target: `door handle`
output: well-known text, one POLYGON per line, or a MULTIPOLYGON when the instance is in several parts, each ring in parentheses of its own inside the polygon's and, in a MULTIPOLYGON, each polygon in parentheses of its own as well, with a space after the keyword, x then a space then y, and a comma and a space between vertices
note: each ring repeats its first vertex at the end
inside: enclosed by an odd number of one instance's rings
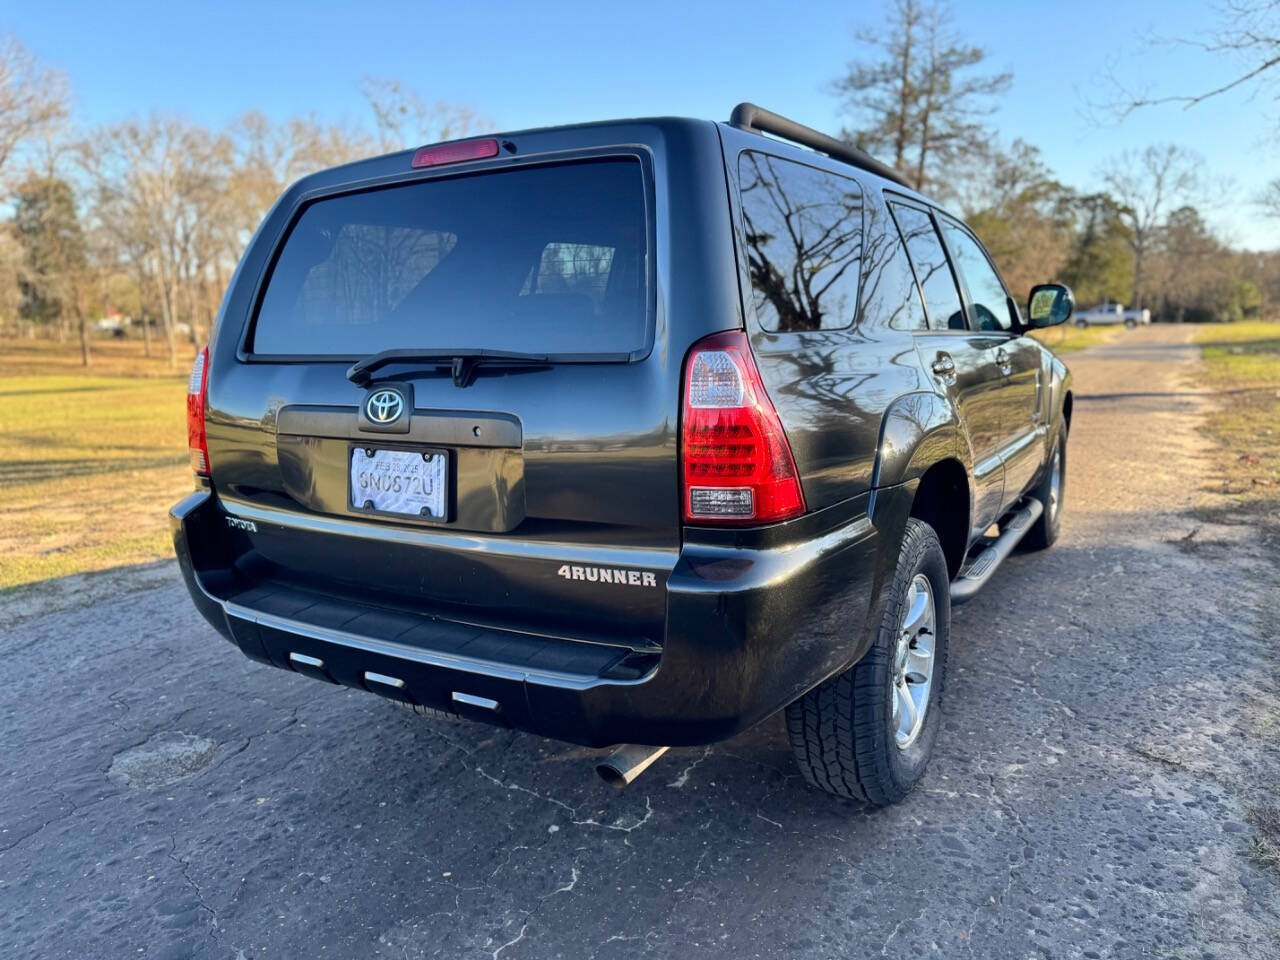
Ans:
POLYGON ((953 384, 956 379, 956 366, 952 357, 948 354, 940 352, 932 363, 931 368, 935 374, 948 384, 953 384))

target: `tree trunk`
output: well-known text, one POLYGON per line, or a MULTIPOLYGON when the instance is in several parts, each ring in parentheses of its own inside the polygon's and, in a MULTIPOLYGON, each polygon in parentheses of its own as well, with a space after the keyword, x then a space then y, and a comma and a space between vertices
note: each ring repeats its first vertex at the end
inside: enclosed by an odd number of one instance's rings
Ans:
POLYGON ((77 309, 82 361, 82 365, 86 368, 90 366, 90 356, 91 352, 89 324, 87 314, 82 310, 77 309))
POLYGON ((895 169, 902 170, 906 157, 911 91, 910 69, 911 65, 911 50, 913 41, 912 26, 908 25, 904 32, 902 60, 899 81, 900 85, 899 96, 899 113, 897 127, 895 134, 895 169))
POLYGON ((161 276, 159 277, 160 286, 162 317, 168 352, 168 363, 171 370, 176 367, 175 320, 174 314, 175 308, 174 299, 176 295, 176 285, 173 281, 166 283, 161 276))
POLYGON ((151 358, 151 343, 150 322, 145 310, 140 306, 141 321, 143 330, 144 350, 144 357, 151 358))
POLYGON ((927 107, 920 118, 920 141, 918 159, 915 178, 915 189, 921 192, 925 191, 925 173, 929 144, 929 134, 930 111, 927 107))
POLYGON ((1144 250, 1140 244, 1134 248, 1135 257, 1134 264, 1133 301, 1133 309, 1140 311, 1142 309, 1143 297, 1142 287, 1143 281, 1143 256, 1144 250))

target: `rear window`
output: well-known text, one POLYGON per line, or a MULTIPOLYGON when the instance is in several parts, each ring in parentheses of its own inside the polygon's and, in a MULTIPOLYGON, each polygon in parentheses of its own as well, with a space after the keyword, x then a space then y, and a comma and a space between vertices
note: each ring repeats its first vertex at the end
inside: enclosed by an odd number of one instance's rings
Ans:
POLYGON ((637 159, 611 158, 432 180, 319 200, 307 206, 290 231, 273 267, 254 325, 251 349, 261 355, 360 357, 388 349, 461 350, 488 349, 558 355, 621 354, 641 351, 648 343, 647 268, 648 237, 643 174, 637 159))

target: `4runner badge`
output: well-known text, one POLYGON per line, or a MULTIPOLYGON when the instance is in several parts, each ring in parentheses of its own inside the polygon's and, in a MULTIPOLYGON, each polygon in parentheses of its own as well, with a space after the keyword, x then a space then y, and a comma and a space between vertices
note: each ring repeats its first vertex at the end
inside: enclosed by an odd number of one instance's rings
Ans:
POLYGON ((557 571, 557 575, 565 579, 626 585, 631 586, 656 587, 656 576, 653 572, 591 566, 561 565, 557 571))

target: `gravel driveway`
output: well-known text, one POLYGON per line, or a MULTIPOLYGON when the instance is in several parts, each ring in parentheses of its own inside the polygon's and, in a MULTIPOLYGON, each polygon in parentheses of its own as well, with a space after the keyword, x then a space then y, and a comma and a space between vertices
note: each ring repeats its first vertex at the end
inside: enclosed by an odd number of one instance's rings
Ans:
POLYGON ((249 663, 196 616, 172 564, 127 570, 9 596, 0 605, 0 943, 0 958, 545 958, 684 957, 1280 957, 1280 870, 1259 856, 1250 815, 1280 794, 1280 565, 1248 521, 1202 493, 1208 451, 1196 428, 1205 399, 1193 384, 1198 356, 1181 327, 1123 332, 1113 344, 1070 357, 1077 384, 1064 536, 1049 553, 1013 556, 985 592, 955 615, 945 728, 923 789, 892 810, 866 811, 806 789, 793 767, 780 718, 713 749, 673 750, 626 792, 614 793, 590 773, 591 751, 481 726, 432 724, 373 698, 249 663))

